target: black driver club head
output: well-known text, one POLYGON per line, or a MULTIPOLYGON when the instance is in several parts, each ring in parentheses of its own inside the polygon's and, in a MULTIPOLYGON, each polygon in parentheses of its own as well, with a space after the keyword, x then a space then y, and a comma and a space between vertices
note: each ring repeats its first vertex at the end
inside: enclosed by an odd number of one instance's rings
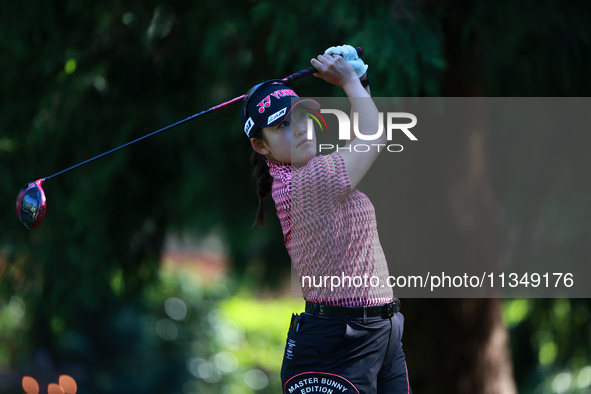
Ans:
POLYGON ((30 230, 38 226, 42 221, 46 212, 46 198, 42 186, 44 179, 40 179, 34 182, 29 183, 23 186, 20 191, 16 201, 16 210, 19 218, 26 228, 30 230))

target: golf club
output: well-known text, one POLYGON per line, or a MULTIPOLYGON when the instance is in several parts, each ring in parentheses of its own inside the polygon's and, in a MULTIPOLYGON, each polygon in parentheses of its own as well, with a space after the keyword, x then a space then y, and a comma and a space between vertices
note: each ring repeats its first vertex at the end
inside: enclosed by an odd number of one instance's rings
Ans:
MULTIPOLYGON (((115 152, 160 133, 178 126, 187 122, 193 120, 246 98, 248 94, 245 94, 215 106, 170 125, 134 140, 94 157, 68 168, 49 176, 24 185, 19 192, 16 202, 16 210, 19 218, 26 228, 30 230, 40 225, 46 213, 46 197, 42 186, 45 181, 115 152)), ((317 71, 314 67, 310 67, 287 76, 282 81, 291 82, 306 76, 311 75, 317 71)), ((361 47, 355 48, 359 57, 363 56, 364 52, 361 47)))

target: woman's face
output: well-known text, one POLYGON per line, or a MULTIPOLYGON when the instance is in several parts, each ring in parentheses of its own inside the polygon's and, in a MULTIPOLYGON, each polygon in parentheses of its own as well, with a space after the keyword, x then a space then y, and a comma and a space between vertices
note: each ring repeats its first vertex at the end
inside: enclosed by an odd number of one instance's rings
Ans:
POLYGON ((305 164, 316 155, 316 136, 312 124, 312 139, 309 141, 307 133, 309 116, 307 114, 307 108, 303 105, 297 105, 283 122, 275 126, 261 128, 263 139, 251 139, 251 143, 253 147, 257 152, 266 156, 269 160, 288 163, 299 164, 305 164))

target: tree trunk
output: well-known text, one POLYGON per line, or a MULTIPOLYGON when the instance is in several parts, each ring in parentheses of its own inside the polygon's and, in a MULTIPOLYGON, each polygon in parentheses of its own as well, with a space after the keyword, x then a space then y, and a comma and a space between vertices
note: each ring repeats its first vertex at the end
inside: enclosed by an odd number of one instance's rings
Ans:
MULTIPOLYGON (((407 240, 418 246, 410 259, 436 259, 441 262, 444 271, 446 259, 454 259, 454 264, 460 263, 466 267, 492 267, 498 259, 499 249, 497 239, 497 217, 487 151, 487 132, 485 124, 477 122, 466 127, 458 127, 456 133, 436 136, 436 141, 413 149, 409 167, 411 172, 406 199, 408 224, 412 229, 407 240), (425 245, 441 246, 438 251, 425 245), (441 249, 447 254, 442 256, 441 249)), ((503 323, 500 311, 502 299, 416 299, 402 300, 402 312, 406 318, 406 330, 403 338, 413 390, 418 393, 488 393, 509 394, 517 392, 513 376, 508 332, 503 323)), ((477 30, 473 28, 466 42, 465 17, 452 14, 444 23, 448 67, 442 83, 442 97, 472 97, 485 95, 480 76, 478 39, 477 30)))

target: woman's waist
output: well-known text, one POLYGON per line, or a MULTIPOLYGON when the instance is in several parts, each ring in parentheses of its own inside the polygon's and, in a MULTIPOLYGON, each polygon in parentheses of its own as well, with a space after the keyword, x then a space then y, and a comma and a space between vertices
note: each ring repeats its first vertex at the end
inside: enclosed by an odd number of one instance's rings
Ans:
POLYGON ((342 307, 346 308, 355 307, 370 307, 384 305, 397 299, 390 294, 387 294, 382 297, 360 298, 332 297, 326 297, 304 296, 306 303, 317 304, 336 307, 342 307))
POLYGON ((400 308, 400 301, 394 297, 387 299, 376 299, 366 300, 372 305, 338 305, 326 304, 331 300, 326 300, 323 302, 318 302, 306 300, 305 312, 319 316, 332 317, 358 318, 375 317, 390 317, 399 312, 400 308), (376 304, 373 302, 379 302, 376 304))

